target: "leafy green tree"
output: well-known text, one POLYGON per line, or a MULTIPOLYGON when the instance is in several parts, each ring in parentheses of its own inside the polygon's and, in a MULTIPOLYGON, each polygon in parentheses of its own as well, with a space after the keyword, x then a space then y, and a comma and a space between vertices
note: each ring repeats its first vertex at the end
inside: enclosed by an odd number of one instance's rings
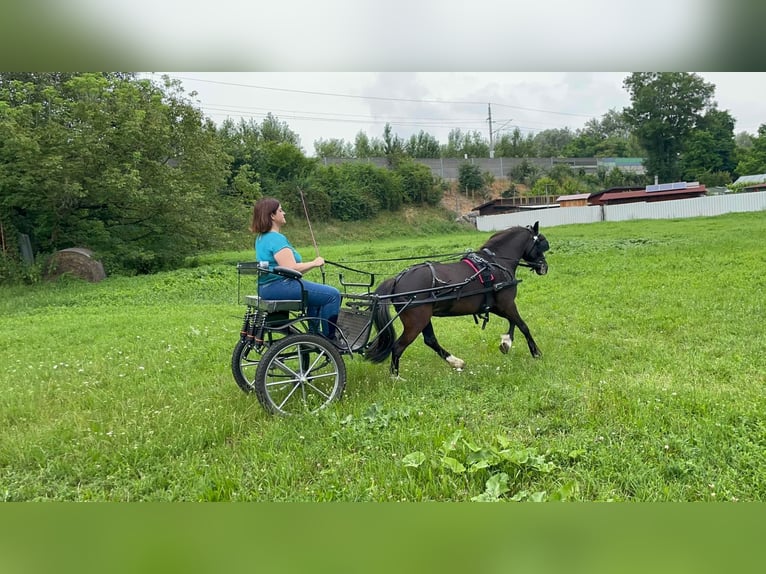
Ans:
POLYGON ((482 177, 481 171, 479 166, 471 163, 466 162, 459 165, 458 176, 459 190, 467 194, 476 192, 481 190, 484 185, 484 181, 482 177))
POLYGON ((382 207, 387 209, 398 208, 402 203, 401 185, 391 170, 377 167, 366 163, 345 163, 337 165, 322 166, 317 169, 314 178, 316 187, 329 197, 333 216, 342 221, 350 221, 367 219, 376 215, 382 207))
POLYGON ((354 157, 359 158, 379 157, 384 155, 382 141, 377 138, 370 139, 363 131, 357 133, 354 144, 354 157))
POLYGON ((260 128, 260 135, 263 140, 268 142, 283 143, 288 143, 299 149, 301 144, 299 136, 291 130, 286 122, 280 120, 269 111, 261 123, 260 128))
POLYGON ((533 157, 535 148, 534 143, 534 136, 530 133, 524 137, 517 126, 511 133, 502 133, 497 139, 495 143, 495 157, 533 157))
POLYGON ((596 173, 592 178, 592 187, 594 191, 600 189, 607 189, 617 187, 643 186, 648 183, 647 176, 642 174, 627 170, 623 170, 614 166, 611 170, 604 167, 599 167, 596 173))
POLYGON ((476 130, 473 130, 466 133, 464 141, 464 146, 463 151, 470 157, 489 157, 489 143, 482 133, 476 130))
POLYGON ((448 134, 447 143, 442 148, 442 156, 446 158, 464 158, 465 136, 460 128, 452 128, 448 134))
POLYGON ((320 158, 354 158, 354 146, 342 139, 333 138, 326 140, 320 138, 320 139, 314 142, 315 155, 320 158))
POLYGON ((508 172, 508 177, 512 182, 521 183, 528 186, 531 186, 541 174, 541 170, 525 159, 519 163, 512 167, 508 172))
POLYGON ((251 199, 242 195, 242 177, 235 183, 235 178, 241 173, 245 173, 250 182, 258 185, 260 194, 278 197, 290 208, 301 207, 300 199, 295 182, 303 180, 311 174, 315 167, 317 158, 307 158, 297 144, 298 138, 286 125, 269 114, 261 123, 243 120, 236 124, 230 120, 224 121, 216 134, 223 148, 230 158, 230 169, 227 180, 227 190, 230 195, 236 196, 249 203, 251 199))
POLYGON ((735 121, 728 111, 723 111, 713 108, 708 111, 699 121, 696 128, 688 137, 680 162, 684 177, 688 180, 710 181, 714 179, 719 180, 721 176, 713 176, 713 174, 729 173, 733 172, 736 166, 734 155, 736 146, 734 132, 735 121))
POLYGON ((738 148, 748 149, 752 148, 753 144, 753 136, 746 131, 742 131, 735 135, 735 143, 738 148))
POLYGON ((262 197, 260 185, 257 180, 257 174, 253 174, 249 165, 241 165, 233 179, 233 186, 238 195, 245 203, 249 204, 253 203, 262 197))
POLYGON ((218 244, 223 238, 221 217, 228 198, 221 195, 229 160, 216 137, 214 126, 189 102, 179 84, 166 79, 163 86, 115 74, 74 74, 63 77, 39 77, 29 82, 3 76, 0 85, 0 209, 18 231, 30 235, 36 252, 48 253, 65 247, 84 246, 93 249, 109 270, 123 269, 145 273, 177 264, 187 256, 218 244))
POLYGON ((573 132, 568 128, 562 128, 558 129, 549 129, 539 132, 535 135, 533 140, 537 157, 564 157, 564 150, 574 137, 573 132))
POLYGON ((542 176, 533 185, 530 190, 531 195, 538 196, 543 196, 557 194, 561 186, 556 180, 548 176, 542 176))
POLYGON ((489 157, 489 145, 487 140, 477 131, 464 132, 458 128, 453 128, 448 134, 448 139, 447 144, 443 146, 441 152, 443 157, 449 158, 482 157, 489 157))
POLYGON ((647 172, 658 176, 660 181, 672 181, 680 179, 682 174, 679 159, 687 144, 687 140, 702 118, 702 113, 713 106, 714 85, 706 82, 697 74, 676 72, 637 72, 630 75, 624 80, 623 85, 630 93, 632 105, 624 110, 625 117, 647 154, 645 165, 647 172))
POLYGON ((404 191, 405 200, 411 203, 422 203, 430 205, 437 205, 441 200, 442 194, 441 189, 437 184, 431 171, 428 167, 409 158, 403 158, 397 165, 394 171, 401 183, 401 187, 404 191))
POLYGON ((761 124, 758 129, 758 135, 752 139, 752 146, 744 152, 737 166, 736 170, 739 175, 752 175, 766 173, 766 124, 761 124))
POLYGON ((595 118, 587 121, 582 130, 576 130, 575 135, 563 150, 563 157, 643 157, 644 153, 640 146, 636 137, 632 134, 623 114, 615 110, 609 110, 600 120, 595 118))
POLYGON ((384 128, 383 137, 383 154, 387 159, 390 166, 395 166, 397 161, 404 155, 404 142, 399 136, 393 133, 391 125, 387 123, 384 128))
POLYGON ((440 158, 441 148, 439 142, 435 137, 421 130, 417 135, 412 135, 405 145, 405 153, 411 157, 416 158, 440 158))

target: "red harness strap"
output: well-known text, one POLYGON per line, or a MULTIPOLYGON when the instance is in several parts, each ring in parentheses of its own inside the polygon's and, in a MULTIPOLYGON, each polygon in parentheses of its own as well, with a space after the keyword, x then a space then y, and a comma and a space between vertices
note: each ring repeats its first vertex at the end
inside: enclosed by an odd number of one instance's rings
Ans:
POLYGON ((494 274, 490 273, 487 274, 487 268, 480 270, 476 265, 471 259, 467 257, 461 260, 468 264, 479 277, 480 282, 483 286, 488 280, 491 284, 495 279, 494 274))

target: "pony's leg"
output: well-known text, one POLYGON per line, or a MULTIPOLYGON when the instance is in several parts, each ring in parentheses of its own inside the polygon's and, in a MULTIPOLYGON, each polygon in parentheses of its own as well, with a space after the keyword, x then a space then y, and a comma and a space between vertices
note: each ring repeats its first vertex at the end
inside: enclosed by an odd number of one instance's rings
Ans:
POLYGON ((401 313, 399 318, 403 326, 403 331, 401 335, 394 344, 391 354, 391 364, 390 371, 392 376, 399 377, 399 361, 406 348, 413 342, 430 321, 431 313, 430 306, 423 305, 409 309, 401 313))
POLYGON ((506 353, 510 346, 504 351, 504 343, 508 342, 512 343, 514 326, 518 327, 525 337, 531 354, 535 359, 543 355, 533 338, 527 325, 521 317, 514 301, 507 309, 506 316, 510 324, 509 331, 507 335, 507 339, 503 338, 500 348, 502 352, 506 353))
POLYGON ((503 354, 507 354, 511 349, 513 344, 515 327, 516 327, 515 323, 509 320, 509 328, 506 334, 501 335, 501 340, 499 348, 503 354))
POLYGON ((434 332, 432 323, 430 320, 422 332, 425 344, 433 349, 441 358, 446 360, 455 370, 462 370, 466 363, 461 359, 453 355, 440 346, 434 332))

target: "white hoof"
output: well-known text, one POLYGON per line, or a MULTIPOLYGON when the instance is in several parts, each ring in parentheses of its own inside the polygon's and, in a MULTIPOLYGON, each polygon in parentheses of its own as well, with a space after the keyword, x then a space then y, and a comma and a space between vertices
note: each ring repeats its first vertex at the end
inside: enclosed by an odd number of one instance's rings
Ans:
POLYGON ((460 371, 465 367, 465 363, 462 359, 452 356, 454 355, 449 355, 445 360, 456 370, 460 371))
POLYGON ((508 334, 501 335, 501 342, 499 347, 500 351, 504 354, 508 353, 512 347, 512 340, 508 334))

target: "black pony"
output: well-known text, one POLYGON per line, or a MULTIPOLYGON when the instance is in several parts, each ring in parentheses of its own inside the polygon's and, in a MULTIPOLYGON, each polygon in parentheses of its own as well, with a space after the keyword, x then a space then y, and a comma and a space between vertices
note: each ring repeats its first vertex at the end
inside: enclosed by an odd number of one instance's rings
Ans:
POLYGON ((410 267, 382 283, 374 293, 384 297, 372 319, 379 334, 364 355, 368 360, 379 363, 391 355, 390 373, 398 377, 400 359, 404 351, 422 331, 425 343, 457 370, 461 370, 466 363, 441 347, 437 341, 430 317, 474 315, 475 320, 482 316, 485 325, 490 313, 506 318, 509 323, 508 333, 501 336, 500 351, 507 354, 512 345, 515 326, 525 335, 532 357, 538 357, 542 354, 531 335, 527 326, 520 316, 515 303, 517 288, 516 270, 519 265, 530 267, 539 275, 547 274, 547 264, 544 254, 549 248, 548 240, 539 232, 539 221, 532 226, 510 228, 493 234, 479 251, 467 254, 461 261, 447 264, 428 262, 410 267), (392 303, 405 329, 397 340, 387 302, 392 303))

